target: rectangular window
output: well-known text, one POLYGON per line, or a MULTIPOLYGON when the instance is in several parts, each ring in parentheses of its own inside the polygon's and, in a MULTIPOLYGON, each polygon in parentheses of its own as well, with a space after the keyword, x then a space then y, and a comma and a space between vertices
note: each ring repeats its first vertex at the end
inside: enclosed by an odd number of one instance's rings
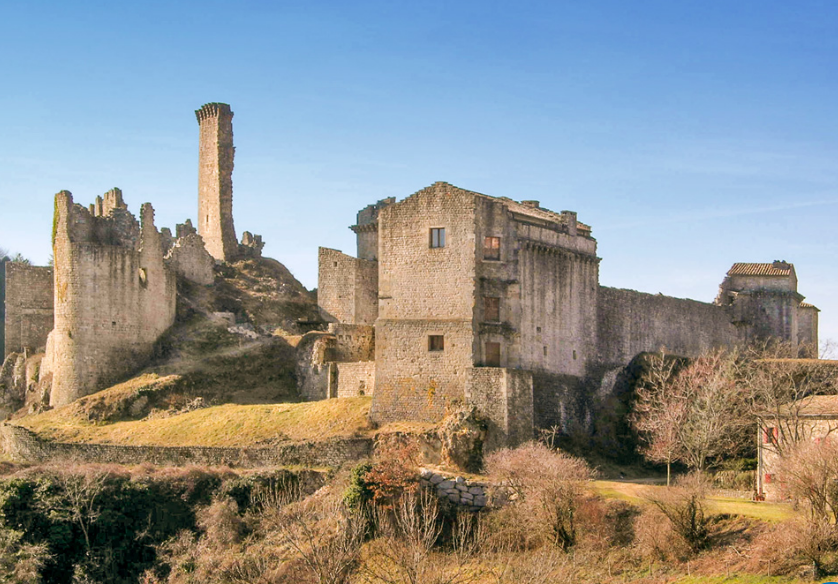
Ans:
POLYGON ((428 340, 429 338, 428 347, 429 351, 444 351, 444 335, 429 335, 428 340))
POLYGON ((500 298, 496 297, 484 297, 484 320, 488 322, 500 322, 500 298))
POLYGON ((445 247, 445 228, 430 228, 430 248, 441 248, 445 247))
POLYGON ((778 428, 774 427, 767 427, 763 432, 763 443, 768 444, 776 444, 778 439, 778 428))
POLYGON ((484 243, 483 258, 486 260, 500 260, 500 237, 488 236, 484 238, 484 243))
POLYGON ((500 343, 496 342, 485 342, 485 365, 491 367, 500 367, 500 343))

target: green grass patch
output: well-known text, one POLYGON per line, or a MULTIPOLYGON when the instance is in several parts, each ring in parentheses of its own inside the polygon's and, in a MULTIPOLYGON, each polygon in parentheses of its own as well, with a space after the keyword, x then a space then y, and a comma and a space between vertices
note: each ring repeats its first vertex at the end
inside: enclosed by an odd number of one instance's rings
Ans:
MULTIPOLYGON (((755 502, 750 500, 711 496, 707 500, 707 509, 714 514, 728 514, 745 516, 768 522, 780 522, 792 517, 794 512, 790 505, 784 503, 766 502, 755 502)), ((644 494, 657 489, 664 489, 664 486, 634 482, 627 482, 598 480, 593 482, 593 490, 601 496, 607 498, 624 500, 634 504, 642 505, 648 503, 644 494)))

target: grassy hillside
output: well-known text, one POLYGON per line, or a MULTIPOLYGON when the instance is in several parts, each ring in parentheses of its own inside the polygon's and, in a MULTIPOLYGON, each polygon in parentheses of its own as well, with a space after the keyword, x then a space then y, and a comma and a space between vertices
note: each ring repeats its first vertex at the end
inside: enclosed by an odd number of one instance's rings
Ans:
MULTIPOLYGON (((286 442, 345 437, 367 433, 370 429, 367 416, 371 402, 370 396, 303 403, 248 405, 226 404, 163 417, 151 416, 141 420, 104 423, 92 422, 73 404, 33 416, 20 419, 16 423, 37 433, 41 438, 55 441, 141 445, 243 447, 267 446, 286 442)), ((168 382, 163 377, 159 383, 168 382)))

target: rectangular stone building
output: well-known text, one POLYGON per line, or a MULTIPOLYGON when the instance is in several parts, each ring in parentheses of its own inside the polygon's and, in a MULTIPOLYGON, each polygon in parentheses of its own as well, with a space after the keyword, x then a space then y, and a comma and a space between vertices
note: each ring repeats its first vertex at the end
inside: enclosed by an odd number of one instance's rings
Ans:
POLYGON ((0 301, 4 301, 4 329, 3 358, 12 353, 27 351, 33 352, 45 347, 48 336, 53 327, 54 314, 53 305, 53 268, 34 266, 22 262, 8 261, 0 265, 0 269, 4 268, 4 298, 0 295, 0 301))

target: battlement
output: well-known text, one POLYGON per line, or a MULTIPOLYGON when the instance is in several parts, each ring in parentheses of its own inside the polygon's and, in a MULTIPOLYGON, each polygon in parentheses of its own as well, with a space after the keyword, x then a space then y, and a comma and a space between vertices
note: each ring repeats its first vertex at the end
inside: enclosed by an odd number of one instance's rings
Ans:
POLYGON ((199 124, 206 120, 223 116, 228 116, 232 119, 234 113, 233 113, 229 104, 216 102, 212 102, 203 105, 200 109, 194 111, 199 124))

